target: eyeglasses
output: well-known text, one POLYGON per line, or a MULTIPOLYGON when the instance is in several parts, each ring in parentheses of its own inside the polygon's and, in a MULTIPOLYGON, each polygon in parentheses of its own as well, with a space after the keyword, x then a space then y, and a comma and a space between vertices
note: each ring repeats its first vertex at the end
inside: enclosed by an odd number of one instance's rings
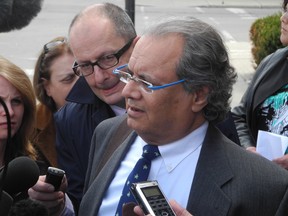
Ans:
POLYGON ((183 79, 177 81, 162 85, 158 86, 156 86, 151 83, 144 80, 131 75, 131 73, 128 68, 128 64, 127 64, 120 66, 113 70, 113 74, 117 75, 121 81, 127 84, 128 82, 132 80, 136 82, 146 93, 153 93, 154 90, 157 90, 166 88, 172 86, 182 83, 186 81, 187 80, 183 79))
POLYGON ((113 54, 106 55, 101 57, 96 61, 92 63, 92 62, 85 63, 81 64, 79 64, 75 61, 72 68, 74 72, 77 76, 88 76, 94 73, 94 66, 96 65, 100 68, 104 70, 106 70, 113 67, 119 63, 119 60, 122 55, 128 50, 132 43, 134 39, 133 37, 129 42, 122 47, 119 51, 113 54))
POLYGON ((44 61, 46 57, 46 56, 50 51, 63 44, 67 42, 66 39, 67 38, 61 38, 57 40, 55 40, 45 44, 43 47, 43 52, 42 57, 40 62, 39 73, 39 81, 40 83, 42 78, 48 79, 47 75, 46 73, 46 77, 45 75, 43 71, 44 71, 43 69, 44 65, 43 65, 45 61, 44 61))

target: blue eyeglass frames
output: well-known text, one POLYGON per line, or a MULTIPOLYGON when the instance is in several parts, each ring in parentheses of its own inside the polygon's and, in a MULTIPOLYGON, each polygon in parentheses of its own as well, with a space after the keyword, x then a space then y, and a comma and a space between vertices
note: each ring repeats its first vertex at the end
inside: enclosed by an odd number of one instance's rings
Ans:
POLYGON ((131 75, 129 72, 128 68, 128 64, 126 64, 121 66, 120 66, 113 70, 113 74, 117 75, 121 81, 127 84, 130 80, 132 80, 138 83, 142 88, 144 90, 149 93, 151 93, 154 91, 152 90, 157 90, 166 88, 172 86, 182 83, 186 81, 187 80, 183 79, 177 81, 162 85, 158 86, 156 86, 151 83, 144 80, 131 75))

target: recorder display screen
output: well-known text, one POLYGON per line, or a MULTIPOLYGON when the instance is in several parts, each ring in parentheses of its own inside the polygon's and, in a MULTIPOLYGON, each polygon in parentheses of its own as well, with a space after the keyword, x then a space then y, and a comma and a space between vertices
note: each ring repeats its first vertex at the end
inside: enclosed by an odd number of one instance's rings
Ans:
POLYGON ((146 197, 161 196, 161 193, 157 187, 150 187, 148 188, 143 188, 141 189, 146 197))

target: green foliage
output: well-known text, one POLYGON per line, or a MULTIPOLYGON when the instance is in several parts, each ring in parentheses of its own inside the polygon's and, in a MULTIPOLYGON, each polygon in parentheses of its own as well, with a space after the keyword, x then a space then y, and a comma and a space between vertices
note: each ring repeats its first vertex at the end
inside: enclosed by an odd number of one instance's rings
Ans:
POLYGON ((281 43, 280 39, 281 29, 280 30, 281 25, 280 16, 281 18, 281 13, 277 13, 266 17, 255 20, 252 24, 250 30, 250 38, 252 42, 252 53, 254 61, 256 65, 256 66, 260 63, 263 58, 270 54, 274 52, 278 49, 284 47, 281 43))

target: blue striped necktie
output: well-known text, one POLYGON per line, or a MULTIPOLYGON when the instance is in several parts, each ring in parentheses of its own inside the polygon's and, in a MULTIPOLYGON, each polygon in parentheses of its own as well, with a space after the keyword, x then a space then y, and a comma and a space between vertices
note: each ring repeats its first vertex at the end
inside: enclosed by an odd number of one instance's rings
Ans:
POLYGON ((124 186, 121 197, 118 204, 117 210, 115 215, 118 216, 122 216, 122 206, 127 203, 131 202, 135 202, 135 200, 133 196, 130 192, 130 187, 132 183, 140 182, 142 181, 146 181, 148 177, 150 170, 151 165, 151 161, 159 156, 160 156, 159 149, 158 151, 158 146, 152 145, 144 145, 143 150, 142 157, 138 160, 135 166, 129 175, 124 186))

